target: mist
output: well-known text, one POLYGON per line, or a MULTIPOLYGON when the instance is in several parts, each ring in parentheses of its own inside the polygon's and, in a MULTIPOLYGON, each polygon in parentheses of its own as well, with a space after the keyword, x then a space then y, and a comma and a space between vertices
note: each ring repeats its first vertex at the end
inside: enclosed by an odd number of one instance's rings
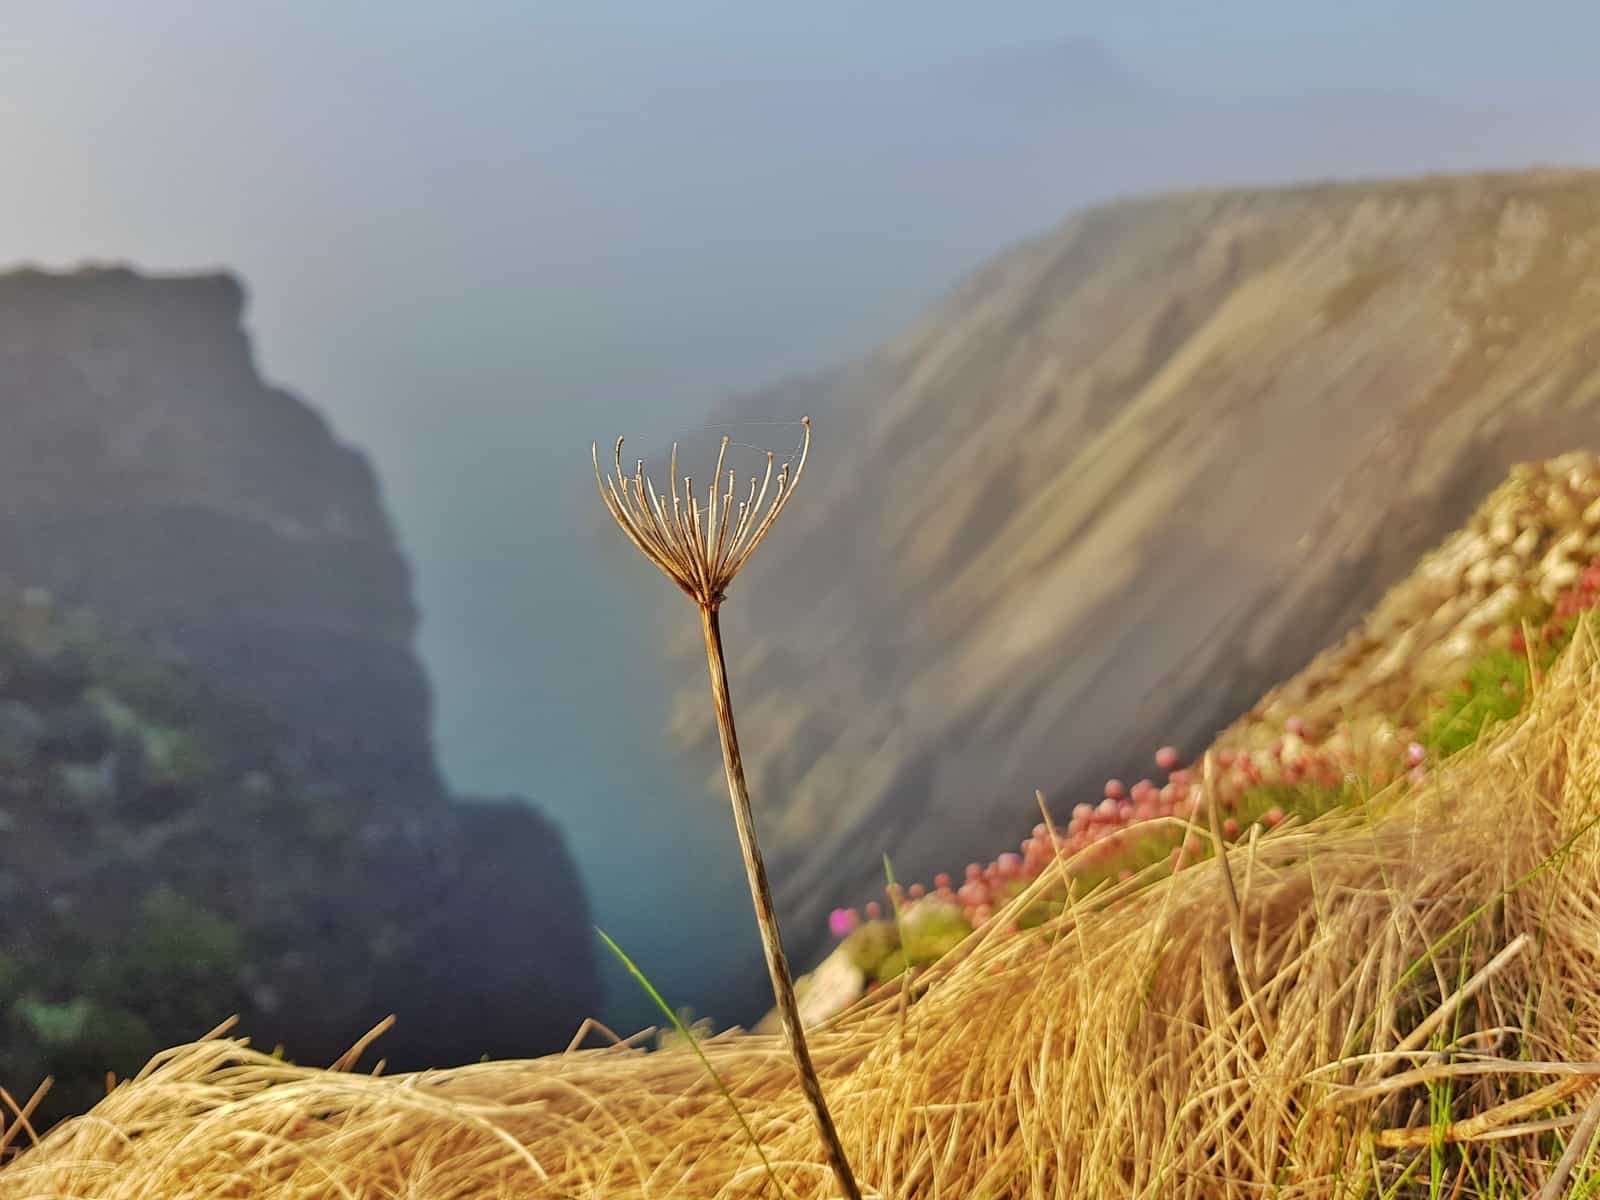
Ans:
MULTIPOLYGON (((528 795, 561 822, 582 865, 597 921, 637 958, 669 999, 726 1022, 754 1020, 765 984, 725 801, 702 786, 716 763, 683 761, 667 739, 668 667, 660 637, 693 615, 602 520, 587 457, 621 432, 652 446, 697 429, 717 400, 867 352, 990 255, 1096 201, 1155 189, 1595 161, 1600 132, 1581 63, 1519 58, 1488 5, 1458 8, 1444 28, 1417 16, 1386 32, 1376 6, 1353 6, 1337 30, 1308 29, 1267 6, 1237 5, 1210 30, 1083 9, 982 20, 957 8, 901 8, 855 29, 835 13, 805 31, 708 6, 669 22, 643 4, 560 13, 540 7, 282 6, 254 13, 174 1, 133 6, 62 4, 9 16, 0 35, 0 134, 9 162, 0 192, 0 264, 124 261, 151 270, 231 269, 249 288, 248 322, 265 372, 327 414, 342 437, 372 456, 415 573, 441 760, 458 790, 528 795)), ((655 1019, 625 979, 614 975, 605 1020, 626 1028, 655 1019)))

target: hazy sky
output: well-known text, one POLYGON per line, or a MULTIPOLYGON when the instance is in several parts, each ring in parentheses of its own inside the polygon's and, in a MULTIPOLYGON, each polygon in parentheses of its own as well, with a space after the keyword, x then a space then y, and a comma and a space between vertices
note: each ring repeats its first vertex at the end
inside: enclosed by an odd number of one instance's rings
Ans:
MULTIPOLYGON (((216 0, 0 1, 0 264, 118 260, 157 270, 228 266, 249 285, 249 323, 266 376, 305 395, 375 460, 417 576, 444 763, 457 788, 528 793, 568 825, 605 921, 701 1008, 716 1003, 697 941, 719 904, 743 902, 736 873, 707 868, 733 846, 723 811, 695 785, 713 763, 677 770, 661 735, 661 668, 643 624, 674 599, 594 517, 587 444, 625 431, 658 438, 691 424, 715 397, 828 363, 875 343, 981 258, 1091 199, 1147 187, 1600 158, 1600 90, 1587 81, 1600 37, 1600 4, 1239 0, 1098 3, 713 3, 708 0, 577 0, 571 3, 220 3, 216 0), (617 699, 623 678, 660 705, 617 699)), ((733 940, 725 955, 754 955, 754 942, 733 940)))

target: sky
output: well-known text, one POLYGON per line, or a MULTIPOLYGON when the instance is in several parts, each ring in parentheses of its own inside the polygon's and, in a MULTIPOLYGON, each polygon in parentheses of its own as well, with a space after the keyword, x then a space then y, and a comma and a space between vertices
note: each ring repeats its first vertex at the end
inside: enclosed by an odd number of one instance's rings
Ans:
POLYGON ((724 807, 700 785, 715 763, 681 763, 663 732, 671 681, 652 632, 675 597, 597 517, 587 446, 625 432, 655 445, 699 424, 717 398, 834 363, 872 347, 994 251, 1052 226, 1084 203, 1158 187, 1600 159, 1600 88, 1590 82, 1600 5, 1356 0, 973 4, 967 1, 781 4, 638 0, 428 3, 0 0, 0 265, 116 261, 161 271, 228 268, 248 286, 247 323, 265 376, 304 396, 374 460, 416 578, 443 765, 458 791, 527 794, 563 822, 589 881, 597 916, 673 993, 705 1012, 759 961, 724 807))

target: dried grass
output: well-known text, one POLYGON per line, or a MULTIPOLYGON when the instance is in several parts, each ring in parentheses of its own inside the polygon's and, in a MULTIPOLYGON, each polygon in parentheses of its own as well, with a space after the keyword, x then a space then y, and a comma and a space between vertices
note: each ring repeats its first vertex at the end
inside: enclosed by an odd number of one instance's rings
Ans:
MULTIPOLYGON (((917 980, 902 1039, 897 992, 886 988, 811 1035, 812 1050, 852 1163, 869 1195, 970 1200, 1058 1197, 1526 1196, 1551 1181, 1569 1133, 1600 1096, 1600 713, 1600 649, 1584 631, 1517 722, 1445 766, 1422 791, 1379 795, 1367 810, 1285 828, 1229 851, 1238 916, 1216 869, 1188 869, 1143 887, 1124 884, 1095 894, 1031 936, 1001 937, 1005 913, 917 980)), ((292 1067, 226 1040, 175 1048, 0 1171, 0 1195, 109 1198, 540 1197, 673 1200, 757 1196, 773 1186, 717 1087, 687 1050, 646 1053, 628 1045, 393 1078, 292 1067)), ((836 1194, 781 1039, 727 1034, 704 1044, 794 1198, 836 1194)), ((1569 1159, 1580 1175, 1588 1147, 1575 1138, 1569 1159)))

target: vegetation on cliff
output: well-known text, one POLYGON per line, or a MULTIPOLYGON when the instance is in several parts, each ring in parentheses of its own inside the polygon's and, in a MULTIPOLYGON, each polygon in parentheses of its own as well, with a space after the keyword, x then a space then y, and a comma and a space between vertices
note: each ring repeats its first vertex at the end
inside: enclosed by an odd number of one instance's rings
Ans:
MULTIPOLYGON (((1019 843, 1040 818, 1030 796, 1043 787, 1061 825, 1111 777, 1134 783, 1166 742, 1192 763, 1230 722, 1350 628, 1519 463, 1591 445, 1600 421, 1600 171, 1539 171, 1191 192, 1106 203, 986 263, 898 336, 824 377, 741 399, 716 418, 761 422, 809 411, 818 428, 810 498, 741 579, 743 599, 726 616, 733 679, 784 679, 741 700, 751 792, 773 806, 765 845, 784 928, 802 958, 824 949, 830 909, 877 895, 885 850, 907 883, 959 870, 978 847, 1019 843)), ((674 725, 701 763, 714 762, 714 731, 687 686, 674 725)))
MULTIPOLYGON (((1069 821, 1037 873, 1009 875, 983 899, 991 911, 937 949, 910 949, 915 973, 884 966, 896 947, 888 918, 852 931, 847 945, 878 929, 880 988, 812 1028, 812 1053, 865 1194, 884 1197, 1169 1196, 1516 1197, 1600 1183, 1591 1142, 1600 1113, 1600 979, 1593 948, 1600 936, 1600 718, 1590 700, 1600 685, 1600 634, 1590 614, 1600 593, 1588 513, 1600 518, 1600 458, 1579 454, 1522 470, 1355 630, 1231 727, 1185 779, 1173 752, 1160 755, 1168 780, 1115 800, 1117 821, 1097 822, 1098 803, 1080 830, 1112 830, 1074 845, 1069 821), (1270 801, 1284 812, 1240 836, 1217 835, 1230 793, 1237 813, 1270 801), (1131 836, 1178 840, 1126 866, 1093 850, 1131 836), (1173 787, 1171 814, 1137 814, 1173 787)), ((290 1066, 226 1038, 178 1047, 114 1090, 87 1121, 65 1122, 0 1173, 0 1185, 101 1197, 202 1188, 289 1199, 336 1188, 354 1195, 755 1197, 772 1186, 754 1137, 787 1195, 823 1198, 832 1190, 780 1039, 728 1031, 699 1045, 727 1092, 682 1045, 644 1055, 636 1042, 398 1079, 290 1066)))
POLYGON ((54 1074, 43 1117, 81 1110, 103 1093, 105 1072, 135 1070, 155 1047, 198 1036, 235 1011, 250 1035, 300 1061, 327 1062, 385 1013, 399 1018, 384 1047, 392 1065, 416 1068, 558 1049, 601 998, 584 888, 560 830, 527 800, 451 796, 434 761, 430 686, 414 646, 418 617, 409 572, 369 461, 338 438, 315 408, 261 378, 244 324, 245 289, 229 274, 153 277, 117 267, 66 272, 0 271, 0 384, 8 421, 0 462, 0 950, 0 1085, 25 1091, 54 1074))

